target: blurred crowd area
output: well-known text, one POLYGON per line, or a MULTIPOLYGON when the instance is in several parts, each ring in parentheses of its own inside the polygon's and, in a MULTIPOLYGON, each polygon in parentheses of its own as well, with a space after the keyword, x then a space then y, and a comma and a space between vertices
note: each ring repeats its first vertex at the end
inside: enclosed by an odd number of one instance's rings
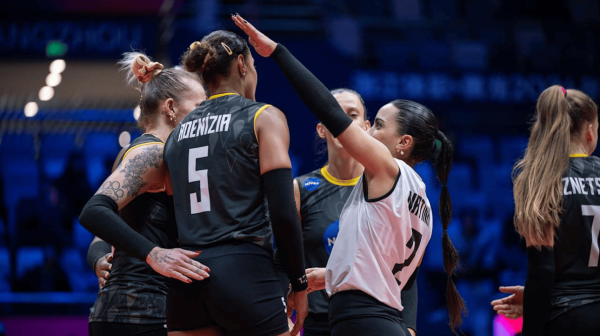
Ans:
MULTIPOLYGON (((492 335, 493 313, 489 301, 499 297, 498 286, 524 284, 527 265, 523 243, 513 228, 512 167, 526 147, 528 126, 538 94, 553 83, 582 90, 597 100, 600 94, 600 72, 594 61, 600 57, 600 2, 583 0, 384 0, 380 1, 338 0, 144 0, 41 1, 9 2, 0 16, 0 77, 0 122, 0 315, 38 314, 43 315, 69 314, 86 315, 98 288, 97 279, 86 263, 86 250, 93 237, 77 221, 82 208, 109 173, 120 147, 118 137, 126 130, 132 139, 139 135, 132 112, 139 98, 137 91, 125 88, 114 64, 122 52, 140 48, 167 65, 175 65, 188 45, 214 29, 234 29, 228 15, 237 11, 278 42, 282 42, 330 88, 349 87, 363 94, 371 121, 381 106, 396 98, 413 99, 430 107, 439 119, 441 128, 455 144, 455 158, 448 185, 454 208, 449 234, 462 257, 456 283, 470 310, 462 330, 465 335, 481 336, 492 335), (58 41, 67 47, 61 57, 67 61, 60 85, 54 87, 53 99, 43 100, 36 98, 52 58, 47 49, 50 41, 58 41), (23 105, 37 101, 36 114, 24 116, 23 105)), ((326 158, 315 155, 315 120, 271 61, 256 57, 259 77, 257 98, 285 111, 291 134, 291 155, 296 177, 322 166, 326 158)), ((438 215, 439 187, 431 164, 422 163, 416 169, 425 181, 434 216, 434 232, 419 273, 419 334, 424 335, 450 335, 445 307, 445 278, 441 248, 441 226, 438 215)))

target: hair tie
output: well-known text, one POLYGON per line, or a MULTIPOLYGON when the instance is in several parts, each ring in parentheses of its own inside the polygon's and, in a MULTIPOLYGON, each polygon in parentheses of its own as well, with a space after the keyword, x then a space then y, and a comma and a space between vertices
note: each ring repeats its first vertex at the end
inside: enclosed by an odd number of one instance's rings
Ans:
POLYGON ((197 41, 196 41, 192 43, 189 48, 191 49, 189 50, 193 50, 199 46, 200 46, 201 43, 197 41))
POLYGON ((148 63, 141 57, 137 57, 134 62, 132 66, 132 70, 137 79, 142 83, 145 83, 151 80, 152 78, 160 73, 164 67, 161 63, 157 62, 152 62, 148 63))
POLYGON ((227 46, 224 42, 221 42, 221 44, 228 54, 228 55, 232 55, 233 53, 233 51, 229 48, 231 47, 227 46))
POLYGON ((563 93, 566 98, 567 96, 567 92, 565 88, 563 87, 561 87, 563 93))

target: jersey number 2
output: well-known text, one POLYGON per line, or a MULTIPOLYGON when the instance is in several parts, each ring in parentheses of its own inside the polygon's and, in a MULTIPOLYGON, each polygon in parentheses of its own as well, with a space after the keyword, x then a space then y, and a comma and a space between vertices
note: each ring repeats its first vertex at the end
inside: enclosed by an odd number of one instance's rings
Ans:
POLYGON ((196 182, 200 182, 200 201, 198 201, 198 194, 195 192, 190 194, 190 198, 191 214, 195 214, 203 212, 210 211, 211 207, 210 202, 209 189, 207 175, 207 169, 196 170, 196 165, 197 159, 207 157, 208 155, 208 146, 202 146, 204 147, 192 148, 189 150, 188 173, 189 183, 196 182))
POLYGON ((598 240, 600 232, 600 206, 582 205, 582 216, 590 216, 594 219, 592 220, 591 237, 591 247, 589 260, 588 267, 598 267, 599 256, 600 248, 599 250, 598 240))

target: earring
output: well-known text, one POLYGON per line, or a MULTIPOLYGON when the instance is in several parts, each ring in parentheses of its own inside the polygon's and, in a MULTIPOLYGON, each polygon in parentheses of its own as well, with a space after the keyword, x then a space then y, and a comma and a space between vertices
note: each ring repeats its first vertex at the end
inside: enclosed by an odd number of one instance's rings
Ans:
POLYGON ((404 155, 404 152, 403 151, 399 152, 402 154, 400 155, 404 155))
POLYGON ((176 115, 174 111, 175 110, 171 110, 172 113, 169 113, 169 120, 171 121, 175 120, 175 115, 176 115))

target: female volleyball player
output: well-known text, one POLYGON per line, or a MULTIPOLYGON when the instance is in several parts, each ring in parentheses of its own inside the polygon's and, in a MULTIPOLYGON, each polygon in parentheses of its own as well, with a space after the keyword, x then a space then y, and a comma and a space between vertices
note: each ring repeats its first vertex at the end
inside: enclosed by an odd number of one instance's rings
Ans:
POLYGON ((234 33, 220 30, 207 35, 199 42, 194 42, 183 56, 183 64, 188 71, 200 74, 212 96, 192 112, 174 129, 165 146, 165 159, 172 185, 179 238, 182 248, 194 251, 202 248, 202 254, 196 258, 211 268, 210 280, 190 284, 172 283, 169 293, 168 312, 168 330, 191 334, 198 328, 213 325, 221 326, 227 335, 289 335, 285 302, 274 265, 271 240, 273 233, 292 288, 288 297, 289 315, 294 307, 298 312, 298 320, 291 334, 299 333, 308 308, 301 227, 295 211, 291 165, 288 153, 289 133, 286 120, 282 112, 273 106, 255 101, 257 74, 252 56, 246 42, 234 33))
MULTIPOLYGON (((598 134, 598 114, 596 104, 585 93, 555 85, 543 91, 538 100, 534 122, 525 155, 514 168, 515 228, 525 239, 527 245, 528 273, 523 296, 523 336, 548 335, 598 335, 600 327, 600 272, 598 268, 600 220, 600 159, 590 156, 597 146, 598 134)), ((508 313, 518 313, 514 301, 519 297, 513 296, 506 302, 499 302, 508 313)))
MULTIPOLYGON (((294 180, 294 193, 303 231, 306 266, 310 268, 325 267, 335 242, 338 232, 340 213, 350 194, 364 170, 363 166, 351 156, 331 134, 323 124, 319 123, 316 127, 318 137, 326 142, 328 158, 327 165, 294 180)), ((329 299, 325 290, 322 290, 309 294, 309 312, 304 325, 304 336, 326 336, 330 335, 328 312, 329 299)), ((350 89, 343 88, 330 91, 346 114, 365 131, 371 127, 367 117, 366 107, 359 93, 350 89)), ((416 284, 411 287, 411 292, 402 291, 402 302, 405 309, 404 317, 409 330, 416 330, 416 315, 417 305, 416 284)))
MULTIPOLYGON (((447 294, 452 328, 461 322, 461 310, 464 305, 450 277, 459 258, 446 232, 451 216, 451 204, 446 184, 452 160, 452 145, 438 128, 435 116, 424 106, 411 101, 397 100, 382 107, 376 117, 374 125, 367 134, 345 114, 335 99, 319 81, 281 45, 275 43, 236 14, 232 19, 250 38, 250 42, 261 56, 270 57, 278 64, 299 95, 316 116, 339 141, 348 153, 364 166, 364 173, 349 197, 340 218, 340 231, 326 269, 326 288, 329 295, 329 317, 332 335, 409 335, 402 318, 401 288, 411 285, 431 234, 432 216, 423 181, 412 168, 417 163, 430 158, 434 159, 437 175, 443 185, 440 206, 444 231, 443 242, 445 267, 449 277, 447 294), (440 152, 436 151, 436 140, 441 142, 440 152)), ((311 273, 322 273, 318 270, 311 273)))
MULTIPOLYGON (((153 271, 143 260, 152 252, 163 258, 176 258, 180 263, 174 267, 157 260, 168 275, 184 281, 191 281, 188 277, 201 280, 208 275, 200 264, 188 258, 198 254, 177 249, 173 250, 163 249, 176 246, 177 235, 172 207, 172 200, 165 192, 164 166, 162 162, 162 151, 166 138, 177 123, 205 99, 205 94, 197 76, 180 69, 164 69, 160 63, 153 62, 142 53, 127 53, 120 63, 130 84, 135 84, 141 90, 139 123, 145 133, 133 141, 117 160, 118 166, 86 206, 81 214, 80 222, 91 231, 116 247, 108 280, 102 286, 89 318, 90 335, 166 335, 166 297, 168 289, 168 279, 153 271), (120 218, 116 213, 120 209, 120 218)), ((96 238, 89 249, 88 258, 94 269, 98 260, 110 252, 110 245, 96 238)))

